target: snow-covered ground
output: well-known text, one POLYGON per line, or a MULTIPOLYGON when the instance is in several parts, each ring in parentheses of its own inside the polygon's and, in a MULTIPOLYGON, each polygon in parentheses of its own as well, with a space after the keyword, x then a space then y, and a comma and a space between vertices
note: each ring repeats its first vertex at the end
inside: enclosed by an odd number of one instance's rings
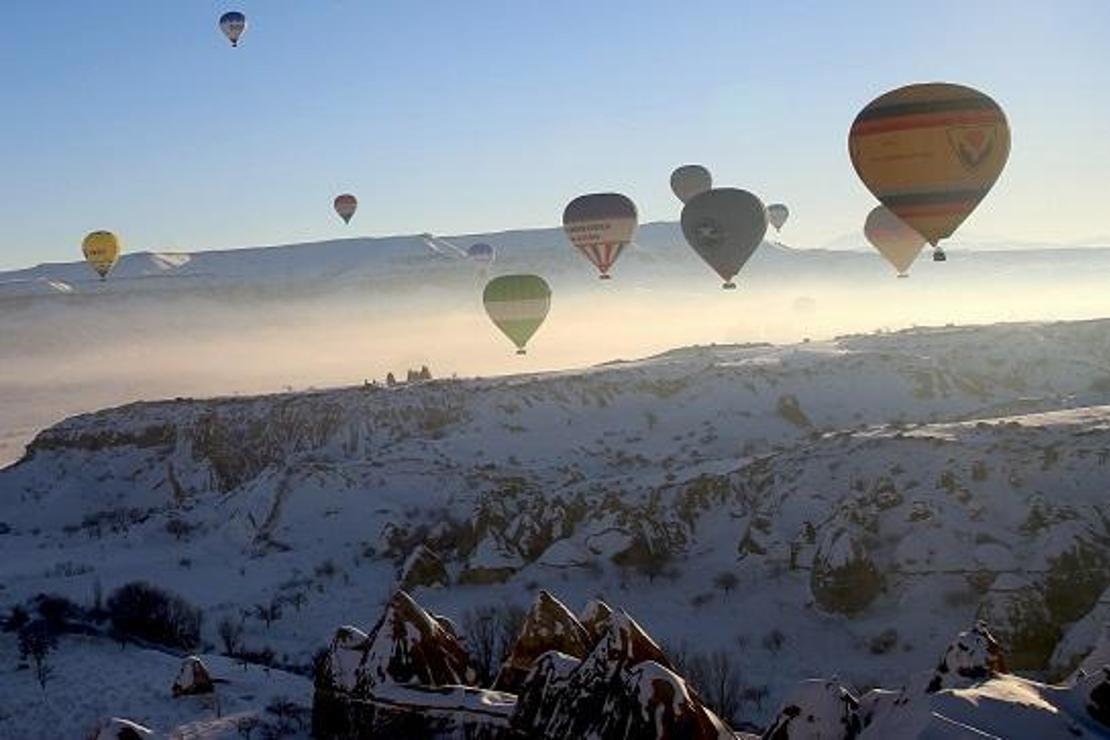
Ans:
POLYGON ((528 605, 539 588, 550 588, 576 611, 595 595, 627 610, 673 651, 727 651, 739 662, 746 691, 742 717, 764 723, 798 679, 836 674, 856 689, 894 685, 938 656, 953 634, 983 616, 1011 651, 1012 664, 1036 676, 1063 677, 1077 665, 1110 617, 1110 517, 1105 496, 1110 473, 1110 321, 915 330, 800 344, 699 347, 581 370, 480 380, 442 380, 394 388, 362 387, 269 396, 137 404, 77 417, 40 434, 21 463, 0 472, 0 610, 49 591, 84 602, 134 579, 153 580, 203 608, 208 643, 222 617, 245 618, 247 646, 272 648, 282 663, 306 665, 340 624, 371 625, 395 587, 399 566, 418 544, 428 544, 447 564, 449 587, 416 589, 419 601, 462 626, 478 606, 528 605), (281 616, 268 626, 252 610, 275 603, 281 616))
MULTIPOLYGON (((310 678, 240 663, 220 656, 202 656, 217 683, 215 695, 173 697, 171 688, 183 659, 166 653, 129 646, 123 650, 116 642, 101 637, 65 636, 48 661, 53 673, 42 689, 29 668, 20 669, 18 651, 10 634, 0 641, 0 738, 15 740, 85 739, 103 720, 118 717, 133 721, 165 737, 213 740, 243 737, 238 730, 252 718, 274 721, 265 708, 282 699, 304 708, 310 708, 312 685, 310 678)), ((307 723, 302 731, 289 737, 309 737, 307 723)))

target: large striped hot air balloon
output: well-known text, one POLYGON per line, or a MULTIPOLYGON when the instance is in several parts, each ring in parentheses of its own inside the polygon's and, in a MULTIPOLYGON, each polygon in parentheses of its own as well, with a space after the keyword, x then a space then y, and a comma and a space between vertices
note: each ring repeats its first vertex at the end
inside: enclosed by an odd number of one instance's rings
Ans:
POLYGON ((358 202, 356 197, 351 194, 341 194, 334 199, 333 205, 336 212, 344 221, 348 225, 358 209, 358 202))
POLYGON ((848 138, 852 163, 863 182, 881 203, 933 245, 950 236, 983 200, 1003 170, 1010 151, 1010 132, 1005 114, 993 99, 971 88, 951 83, 915 84, 886 93, 867 105, 854 121, 848 138))
POLYGON ((685 204, 695 196, 712 188, 712 176, 708 169, 701 165, 689 164, 676 168, 672 174, 670 180, 671 189, 679 200, 685 204))
POLYGON ((86 236, 82 243, 82 251, 87 261, 103 281, 111 271, 118 260, 121 250, 121 243, 116 235, 108 231, 93 231, 86 236))
POLYGON ((688 244, 724 279, 723 289, 734 289, 736 286, 732 279, 750 258, 764 238, 768 224, 765 206, 756 196, 746 191, 732 188, 722 188, 707 191, 695 197, 685 205, 681 217, 681 227, 688 244))
POLYGON ((235 11, 231 11, 222 15, 219 21, 219 26, 221 30, 228 39, 233 47, 237 47, 239 40, 245 31, 247 24, 247 19, 243 13, 235 11))
POLYGON ((601 279, 610 279, 609 271, 623 250, 631 241, 637 227, 637 211, 632 201, 624 195, 613 193, 581 195, 569 203, 565 209, 563 217, 564 230, 572 243, 599 270, 601 279))
POLYGON ((926 239, 900 219, 885 206, 880 205, 875 207, 869 214, 865 222, 864 233, 867 239, 898 272, 898 277, 903 278, 908 277, 908 270, 926 243, 926 239))
POLYGON ((547 283, 540 276, 525 274, 499 276, 490 281, 484 289, 483 300, 486 311, 493 322, 516 346, 518 355, 526 354, 525 346, 546 318, 550 306, 551 292, 547 283))

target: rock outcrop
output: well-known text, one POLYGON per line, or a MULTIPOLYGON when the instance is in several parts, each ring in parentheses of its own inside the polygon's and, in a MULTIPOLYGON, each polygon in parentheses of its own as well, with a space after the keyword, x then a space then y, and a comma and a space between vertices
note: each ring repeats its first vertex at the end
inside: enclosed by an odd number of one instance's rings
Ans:
POLYGON ((399 576, 400 588, 407 592, 411 592, 420 587, 440 587, 447 586, 449 582, 448 574, 443 562, 431 549, 424 545, 419 545, 412 552, 403 564, 399 576))
POLYGON ((1100 671, 1092 676, 1085 677, 1080 683, 1078 687, 1084 696, 1084 706, 1089 715, 1103 725, 1110 729, 1110 665, 1103 667, 1100 671))
POLYGON ((599 740, 710 740, 732 738, 732 733, 702 702, 681 677, 674 673, 661 649, 632 618, 622 612, 611 614, 608 631, 583 661, 557 652, 547 653, 538 661, 524 682, 512 721, 512 728, 526 738, 549 738, 590 737, 599 740))
POLYGON ((154 733, 150 729, 131 721, 119 718, 110 718, 100 723, 88 736, 89 740, 140 740, 153 737, 154 733))
POLYGON ((547 591, 541 591, 526 616, 520 633, 492 685, 494 690, 518 693, 533 665, 540 656, 553 650, 578 659, 585 659, 593 644, 590 634, 573 613, 547 591))
POLYGON ((860 734, 862 724, 858 713, 859 701, 843 686, 836 680, 811 679, 802 682, 789 695, 770 726, 762 736, 762 740, 852 740, 860 734))
POLYGON ((369 634, 349 625, 338 630, 317 669, 313 707, 313 735, 320 738, 370 739, 437 737, 461 732, 467 737, 497 738, 515 704, 515 696, 464 686, 469 677, 467 655, 450 620, 430 615, 403 591, 397 591, 390 600, 381 618, 369 634))
POLYGON ((369 635, 365 645, 365 651, 356 671, 356 693, 367 693, 379 685, 388 683, 415 684, 426 686, 456 685, 464 682, 468 660, 465 648, 439 621, 425 611, 405 591, 397 591, 388 604, 382 617, 369 635))
POLYGON ((210 694, 216 690, 209 672, 203 662, 197 656, 190 656, 184 659, 172 687, 173 697, 210 694))
POLYGON ((982 681, 1005 672, 1006 668, 1001 644, 997 641, 983 622, 979 622, 970 630, 960 633, 947 648, 926 690, 930 693, 949 688, 963 688, 973 683, 982 681))
POLYGON ((613 610, 605 602, 598 599, 594 599, 588 602, 581 615, 578 619, 590 635, 590 644, 594 645, 602 638, 608 629, 613 610))

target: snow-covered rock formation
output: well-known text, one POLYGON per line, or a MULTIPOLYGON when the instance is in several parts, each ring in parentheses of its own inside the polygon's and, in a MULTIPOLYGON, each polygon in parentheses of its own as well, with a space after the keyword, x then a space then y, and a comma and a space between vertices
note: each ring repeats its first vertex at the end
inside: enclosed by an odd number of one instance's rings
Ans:
POLYGON ((457 636, 402 591, 397 591, 387 605, 381 618, 368 635, 353 627, 340 627, 317 671, 313 713, 313 736, 327 738, 398 738, 434 736, 456 732, 495 732, 506 725, 516 697, 466 686, 468 657, 457 636))
POLYGON ((195 656, 189 656, 183 660, 180 668, 171 688, 173 696, 185 696, 209 694, 215 691, 215 686, 207 668, 201 659, 195 656))
POLYGON ((518 693, 536 660, 545 653, 553 651, 579 659, 585 658, 593 645, 590 634, 573 613, 547 591, 541 591, 534 602, 524 621, 521 631, 494 681, 493 689, 514 693, 518 693))

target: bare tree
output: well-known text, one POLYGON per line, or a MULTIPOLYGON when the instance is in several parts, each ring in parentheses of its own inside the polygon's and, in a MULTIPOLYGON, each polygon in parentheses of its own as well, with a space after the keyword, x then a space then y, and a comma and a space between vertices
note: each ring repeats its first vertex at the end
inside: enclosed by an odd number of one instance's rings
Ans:
POLYGON ((730 723, 738 722, 742 700, 740 671, 732 653, 725 650, 717 650, 708 654, 695 654, 688 659, 687 678, 704 700, 721 718, 730 723))
POLYGON ((249 740, 255 730, 259 728, 264 723, 256 716, 252 715, 248 715, 235 720, 236 729, 241 736, 249 740))
POLYGON ((226 655, 231 656, 236 655, 242 645, 243 629, 242 621, 237 621, 229 616, 225 616, 218 625, 218 634, 223 644, 226 655))
POLYGON ((498 612, 499 639, 498 654, 498 665, 504 662, 515 645, 521 633, 527 614, 527 610, 515 605, 506 605, 498 612))
POLYGON ((256 618, 264 622, 268 631, 273 621, 279 620, 282 616, 281 603, 276 597, 268 604, 260 604, 255 606, 254 611, 256 618))
POLYGON ((498 642, 498 623, 496 610, 487 606, 470 610, 463 616, 463 627, 466 637, 467 648, 480 686, 487 687, 491 685, 498 668, 499 649, 498 642))
POLYGON ((49 662, 49 654, 57 645, 57 639, 55 634, 45 622, 33 622, 19 632, 19 646, 22 659, 30 659, 36 680, 44 692, 48 682, 53 675, 53 669, 49 662))
POLYGON ((723 571, 714 578, 714 585, 727 594, 731 592, 738 584, 739 580, 735 573, 728 571, 723 571))

